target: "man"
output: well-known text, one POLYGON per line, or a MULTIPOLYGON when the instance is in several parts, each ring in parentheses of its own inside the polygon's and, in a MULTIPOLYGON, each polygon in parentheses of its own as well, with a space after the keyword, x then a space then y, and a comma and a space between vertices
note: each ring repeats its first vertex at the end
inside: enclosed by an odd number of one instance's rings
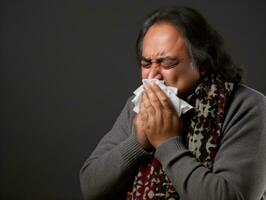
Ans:
POLYGON ((217 32, 210 27, 198 12, 190 8, 180 8, 159 9, 148 17, 144 23, 137 42, 137 49, 140 62, 142 79, 157 79, 165 81, 165 85, 174 87, 178 89, 178 97, 190 103, 194 108, 194 112, 179 117, 167 95, 155 84, 146 85, 142 94, 139 114, 134 113, 132 103, 130 98, 111 130, 104 137, 82 167, 80 174, 82 191, 85 199, 177 199, 188 200, 205 199, 223 200, 243 199, 258 200, 266 198, 265 192, 266 188, 266 101, 265 96, 241 83, 241 69, 234 64, 230 57, 224 49, 222 39, 217 32))

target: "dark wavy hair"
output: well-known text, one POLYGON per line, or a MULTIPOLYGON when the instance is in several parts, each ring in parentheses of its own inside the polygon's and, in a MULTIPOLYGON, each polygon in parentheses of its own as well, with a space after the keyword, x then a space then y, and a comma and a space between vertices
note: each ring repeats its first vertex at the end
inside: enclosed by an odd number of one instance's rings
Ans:
POLYGON ((183 7, 172 7, 170 8, 164 8, 157 10, 147 17, 143 24, 138 36, 137 43, 137 56, 140 61, 142 54, 142 47, 143 39, 150 27, 156 23, 164 22, 169 23, 177 28, 182 34, 186 41, 187 47, 193 62, 200 70, 202 66, 203 67, 207 67, 208 71, 214 73, 220 74, 225 80, 230 81, 237 83, 242 82, 243 73, 243 69, 239 66, 234 63, 229 53, 225 50, 224 43, 223 39, 219 33, 215 30, 208 24, 203 16, 195 10, 191 8, 183 7))

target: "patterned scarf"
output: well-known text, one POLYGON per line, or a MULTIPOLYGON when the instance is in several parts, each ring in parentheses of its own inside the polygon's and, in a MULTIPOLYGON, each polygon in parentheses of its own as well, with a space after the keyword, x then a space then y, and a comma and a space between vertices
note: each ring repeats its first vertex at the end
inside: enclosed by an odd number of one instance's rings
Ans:
MULTIPOLYGON (((200 163, 212 170, 213 163, 220 143, 221 137, 222 124, 226 113, 225 113, 230 95, 233 91, 234 85, 232 82, 226 82, 218 75, 211 74, 211 75, 204 77, 201 83, 196 87, 195 92, 188 97, 188 102, 196 108, 194 114, 190 119, 186 141, 186 145, 200 163)), ((151 159, 142 163, 136 176, 131 191, 127 193, 127 200, 142 200, 169 199, 178 200, 179 196, 169 179, 162 169, 161 165, 157 159, 154 157, 151 159)))

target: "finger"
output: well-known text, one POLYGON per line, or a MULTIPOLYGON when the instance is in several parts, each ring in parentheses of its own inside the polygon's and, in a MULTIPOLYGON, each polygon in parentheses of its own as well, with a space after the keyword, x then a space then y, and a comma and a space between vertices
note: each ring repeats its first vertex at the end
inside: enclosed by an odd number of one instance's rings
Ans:
POLYGON ((172 107, 173 107, 171 102, 168 97, 160 88, 157 84, 153 84, 152 87, 152 88, 159 100, 162 106, 167 109, 172 109, 172 107))
POLYGON ((144 88, 143 94, 144 92, 143 97, 145 110, 146 110, 149 116, 148 118, 152 117, 153 115, 154 117, 155 111, 155 110, 151 103, 149 98, 145 89, 144 88))
POLYGON ((156 93, 153 89, 152 86, 147 86, 149 85, 145 86, 144 85, 145 94, 147 94, 147 96, 151 104, 154 108, 156 110, 160 110, 162 107, 162 105, 156 93))
POLYGON ((148 116, 147 112, 143 112, 142 114, 141 112, 140 120, 141 118, 142 125, 146 124, 148 120, 148 116))
POLYGON ((144 89, 142 96, 142 99, 144 107, 144 109, 149 109, 150 105, 151 106, 148 96, 147 96, 145 88, 144 89))

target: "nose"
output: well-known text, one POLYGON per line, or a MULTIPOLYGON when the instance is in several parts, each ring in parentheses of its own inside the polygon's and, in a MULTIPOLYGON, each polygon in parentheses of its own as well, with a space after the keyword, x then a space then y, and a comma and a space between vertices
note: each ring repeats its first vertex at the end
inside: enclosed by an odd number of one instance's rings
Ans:
POLYGON ((151 68, 150 66, 150 71, 148 75, 148 79, 155 79, 162 80, 163 78, 161 73, 161 69, 158 63, 152 63, 151 68))

